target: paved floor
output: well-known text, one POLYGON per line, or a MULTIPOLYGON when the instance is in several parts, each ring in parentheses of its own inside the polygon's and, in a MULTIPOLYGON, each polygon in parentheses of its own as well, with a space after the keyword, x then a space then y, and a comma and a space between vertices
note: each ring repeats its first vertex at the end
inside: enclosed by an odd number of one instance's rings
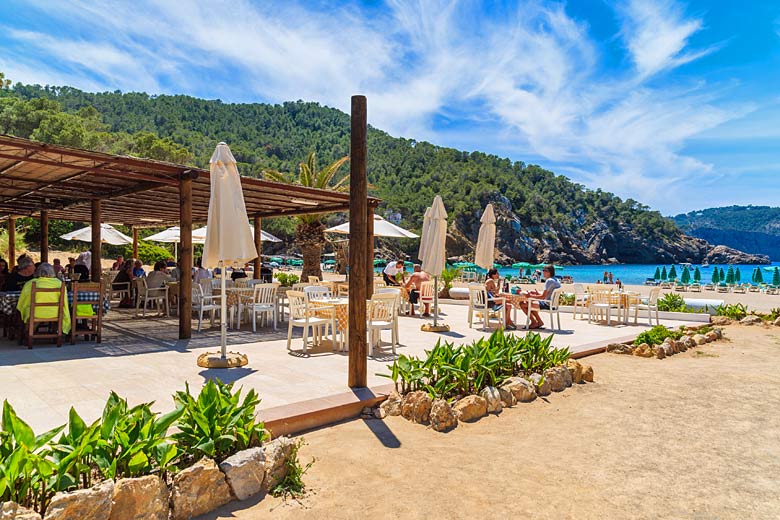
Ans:
MULTIPOLYGON (((101 345, 89 343, 66 344, 61 348, 39 344, 32 351, 7 340, 0 342, 0 398, 8 399, 19 415, 37 431, 64 423, 71 404, 86 421, 98 418, 110 390, 114 390, 132 403, 155 401, 155 409, 162 411, 172 408, 171 394, 184 388, 185 381, 195 387, 214 377, 256 389, 262 398, 261 409, 339 393, 346 391, 348 358, 347 352, 333 352, 329 345, 309 350, 309 356, 301 353, 302 342, 299 334, 293 339, 292 352, 286 350, 286 323, 275 334, 271 329, 230 331, 228 335, 229 348, 249 355, 249 365, 232 370, 202 369, 196 365, 197 355, 217 347, 220 333, 216 328, 193 334, 193 339, 186 341, 176 339, 178 328, 176 320, 156 318, 136 319, 112 311, 104 324, 104 339, 101 345)), ((439 339, 462 343, 490 333, 468 328, 466 306, 442 305, 443 320, 452 327, 452 332, 440 334, 419 331, 423 319, 401 317, 398 353, 420 355, 439 339)), ((562 331, 543 330, 544 335, 555 333, 553 345, 570 347, 574 351, 586 349, 590 343, 637 335, 648 326, 608 326, 575 319, 570 314, 562 313, 562 331)), ((389 383, 387 379, 378 376, 394 358, 389 343, 368 360, 369 385, 389 383)), ((664 322, 669 327, 683 322, 664 322)))

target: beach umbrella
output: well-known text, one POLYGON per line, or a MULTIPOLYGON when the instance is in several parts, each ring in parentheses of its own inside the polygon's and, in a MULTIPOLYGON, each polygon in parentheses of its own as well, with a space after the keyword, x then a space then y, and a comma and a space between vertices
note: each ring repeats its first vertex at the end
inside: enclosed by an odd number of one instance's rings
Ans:
POLYGON ((656 267, 656 269, 653 278, 655 280, 660 280, 661 278, 661 274, 660 267, 656 267))
POLYGON ((528 267, 526 267, 525 274, 525 276, 531 276, 532 274, 532 270, 530 266, 528 267))
POLYGON ((701 272, 698 266, 694 269, 693 280, 697 283, 699 283, 701 281, 702 275, 701 277, 701 272))
POLYGON ((735 283, 735 274, 734 270, 732 266, 729 266, 726 275, 725 280, 726 284, 730 285, 735 283))
POLYGON ((725 272, 724 271, 722 267, 719 270, 719 280, 722 282, 724 282, 726 278, 725 272))
MULTIPOLYGON (((109 224, 101 224, 101 243, 112 245, 127 245, 133 242, 132 238, 122 233, 109 224)), ((61 235, 60 238, 64 240, 74 240, 88 242, 92 242, 92 231, 91 226, 89 226, 61 235)))
POLYGON ((660 279, 665 281, 668 277, 666 266, 663 266, 661 273, 661 277, 660 279))
MULTIPOLYGON (((193 239, 193 244, 204 244, 208 230, 208 225, 200 228, 195 229, 192 233, 193 239)), ((265 231, 261 230, 261 241, 274 242, 281 242, 281 240, 273 235, 265 231)), ((247 224, 252 235, 254 238, 254 226, 247 224)))
POLYGON ((759 267, 755 269, 754 277, 753 281, 758 284, 762 284, 764 283, 762 271, 759 267))
POLYGON ((780 268, 776 267, 775 267, 772 279, 772 285, 775 286, 780 286, 780 268))
POLYGON ((382 259, 375 259, 373 260, 373 264, 376 268, 378 266, 383 267, 387 265, 386 261, 382 259))
POLYGON ((686 265, 683 269, 681 276, 681 283, 686 285, 690 283, 691 279, 691 274, 689 269, 686 265))
POLYGON ((220 315, 221 327, 221 360, 227 360, 226 343, 227 312, 226 305, 226 266, 235 263, 242 265, 258 256, 248 219, 239 174, 235 160, 227 144, 219 142, 210 160, 210 185, 211 191, 208 212, 207 229, 202 261, 204 267, 214 267, 219 265, 221 273, 221 311, 220 315))
MULTIPOLYGON (((418 235, 393 224, 380 216, 375 214, 374 217, 374 236, 396 238, 419 238, 418 235)), ((349 222, 326 229, 325 231, 328 232, 343 234, 349 234, 349 222)))
POLYGON ((493 268, 498 269, 504 268, 503 267, 502 265, 497 263, 493 263, 493 268))
POLYGON ((446 256, 445 245, 446 241, 447 215, 441 196, 436 195, 428 215, 429 222, 427 228, 424 224, 421 242, 421 249, 423 253, 421 257, 422 270, 434 276, 434 322, 433 327, 437 328, 438 314, 438 278, 444 270, 446 263, 446 256))
POLYGON ((481 224, 478 235, 475 253, 475 257, 474 264, 487 270, 492 268, 494 263, 495 255, 496 220, 492 204, 487 204, 480 220, 481 224))
POLYGON ((740 269, 738 266, 735 270, 735 282, 739 283, 741 280, 741 274, 740 269))
POLYGON ((270 260, 272 262, 279 263, 277 264, 281 264, 283 263, 283 259, 280 257, 271 257, 270 260))
POLYGON ((720 280, 720 279, 717 267, 714 270, 713 268, 712 276, 711 280, 713 284, 718 284, 720 280))
POLYGON ((336 263, 335 260, 333 260, 329 259, 324 262, 324 265, 334 265, 336 263))
POLYGON ((668 275, 668 279, 672 281, 676 280, 677 278, 677 274, 676 269, 674 265, 673 264, 670 268, 668 275))
MULTIPOLYGON (((421 237, 426 235, 430 226, 430 219, 431 207, 427 207, 424 213, 421 237)), ((418 259, 423 258, 425 251, 426 244, 421 239, 420 244, 418 250, 418 259)))

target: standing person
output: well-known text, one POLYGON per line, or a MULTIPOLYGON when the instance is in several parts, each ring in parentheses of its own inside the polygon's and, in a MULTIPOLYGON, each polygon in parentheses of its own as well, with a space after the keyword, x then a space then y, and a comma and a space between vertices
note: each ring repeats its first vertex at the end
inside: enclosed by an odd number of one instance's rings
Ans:
POLYGON ((609 284, 613 284, 613 273, 611 272, 610 271, 608 276, 609 280, 609 284))
POLYGON ((401 260, 399 260, 394 263, 388 263, 383 272, 383 278, 385 282, 388 286, 398 286, 402 285, 396 280, 396 275, 401 272, 403 281, 406 282, 404 268, 404 262, 401 260))
MULTIPOLYGON (((498 269, 493 268, 487 271, 487 279, 485 284, 488 300, 488 306, 492 309, 500 308, 501 305, 505 305, 505 328, 509 330, 516 330, 516 326, 511 318, 512 310, 512 304, 508 302, 501 304, 497 304, 490 299, 501 297, 501 288, 498 283, 499 277, 498 269)), ((488 320, 486 316, 484 320, 488 320)))
POLYGON ((111 270, 114 271, 118 271, 123 267, 124 263, 124 259, 122 255, 118 255, 116 260, 112 265, 111 270))
POLYGON ((549 299, 551 298, 553 291, 561 287, 560 282, 554 277, 555 270, 553 265, 547 265, 543 270, 543 274, 546 278, 544 291, 541 293, 535 290, 527 293, 527 300, 519 306, 529 316, 531 322, 529 326, 530 329, 538 329, 543 327, 544 325, 539 314, 539 310, 544 309, 549 309, 549 299), (532 300, 538 300, 538 310, 532 308, 533 304, 532 300))
POLYGON ((608 283, 609 277, 609 273, 606 271, 604 271, 603 276, 603 282, 604 284, 608 283))
MULTIPOLYGON (((409 294, 410 309, 408 313, 409 316, 415 316, 415 305, 418 303, 422 285, 422 283, 430 280, 430 275, 422 270, 420 264, 414 264, 414 271, 409 280, 406 282, 405 287, 409 294)), ((427 317, 430 316, 430 302, 425 302, 424 307, 423 317, 427 317)))

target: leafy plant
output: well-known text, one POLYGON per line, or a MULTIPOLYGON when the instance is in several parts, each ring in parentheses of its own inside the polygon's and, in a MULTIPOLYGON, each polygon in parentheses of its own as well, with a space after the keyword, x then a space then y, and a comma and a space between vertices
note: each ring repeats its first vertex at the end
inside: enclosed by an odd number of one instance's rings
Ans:
POLYGON ((662 325, 658 325, 647 331, 640 333, 634 341, 634 345, 639 345, 643 343, 646 343, 650 345, 661 345, 666 338, 680 339, 684 333, 682 330, 673 331, 662 325))
POLYGON ((281 273, 276 274, 276 278, 279 283, 283 286, 288 286, 290 287, 296 283, 298 283, 300 279, 298 275, 279 272, 281 273))
MULTIPOLYGON (((173 256, 170 251, 160 246, 156 245, 144 240, 138 240, 138 259, 142 261, 145 264, 152 265, 158 261, 164 261, 173 256)), ((124 249, 124 258, 133 258, 132 245, 127 245, 124 249)))
POLYGON ((462 275, 464 269, 453 267, 447 266, 442 272, 440 277, 443 284, 440 294, 447 295, 449 290, 452 289, 453 281, 462 275))
POLYGON ((314 457, 303 467, 298 458, 299 449, 306 444, 304 439, 300 439, 297 443, 293 445, 290 457, 286 460, 286 475, 280 482, 269 491, 272 496, 277 497, 300 499, 305 495, 306 487, 302 478, 315 462, 314 457))
POLYGON ((658 311, 675 312, 687 312, 687 307, 683 297, 675 293, 669 293, 658 299, 658 311))
POLYGON ((747 316, 748 312, 748 308, 744 304, 740 303, 734 304, 727 304, 716 307, 716 315, 721 316, 725 316, 732 319, 736 320, 740 320, 747 316))
POLYGON ((179 391, 173 397, 178 406, 182 407, 183 412, 176 425, 179 430, 173 436, 181 450, 191 457, 196 458, 205 455, 221 461, 235 451, 260 445, 267 437, 263 422, 256 422, 255 410, 260 400, 252 388, 241 401, 241 389, 232 393, 233 383, 226 384, 217 379, 207 381, 197 398, 191 395, 188 383, 185 391, 179 391))

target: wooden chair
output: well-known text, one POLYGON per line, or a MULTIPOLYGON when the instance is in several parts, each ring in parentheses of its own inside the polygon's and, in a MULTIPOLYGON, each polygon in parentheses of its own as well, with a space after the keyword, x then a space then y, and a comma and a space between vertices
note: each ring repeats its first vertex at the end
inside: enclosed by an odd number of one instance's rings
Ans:
POLYGON ((473 328, 474 317, 482 319, 482 331, 488 330, 490 318, 497 318, 501 321, 499 327, 503 328, 506 321, 506 307, 504 298, 488 298, 486 289, 480 284, 473 284, 469 286, 469 309, 468 313, 469 327, 473 328))
MULTIPOLYGON (((33 341, 37 339, 56 339, 57 348, 62 346, 62 326, 65 304, 65 286, 64 282, 59 288, 38 288, 37 283, 33 282, 31 289, 31 306, 29 320, 24 329, 26 338, 26 342, 28 349, 32 349, 33 341), (57 302, 38 302, 38 296, 48 295, 57 295, 57 302), (48 325, 48 332, 37 332, 38 327, 45 324, 48 325), (45 316, 54 308, 56 308, 56 316, 50 317, 45 316), (51 328, 52 324, 56 324, 56 332, 51 332, 51 328)), ((43 300, 49 299, 44 296, 43 300)))
POLYGON ((369 308, 369 315, 367 323, 367 327, 369 334, 369 355, 373 356, 374 347, 380 348, 381 344, 381 330, 391 330, 391 342, 393 354, 396 354, 396 348, 398 341, 398 306, 397 301, 400 295, 396 293, 377 293, 372 296, 369 308))
POLYGON ((73 298, 71 308, 71 325, 70 340, 71 344, 75 344, 77 335, 84 334, 85 340, 89 340, 90 336, 94 338, 97 343, 101 343, 102 337, 102 324, 104 285, 102 281, 100 283, 92 282, 73 282, 72 287, 73 298), (78 328, 79 322, 83 323, 83 328, 78 328), (97 307, 97 312, 94 311, 94 307, 97 307), (80 293, 85 295, 79 297, 80 293))

